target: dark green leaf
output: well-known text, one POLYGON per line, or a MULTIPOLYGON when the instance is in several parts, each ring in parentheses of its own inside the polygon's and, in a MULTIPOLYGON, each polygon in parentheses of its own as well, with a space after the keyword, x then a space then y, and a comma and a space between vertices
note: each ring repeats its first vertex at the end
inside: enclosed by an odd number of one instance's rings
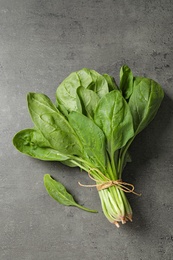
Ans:
POLYGON ((51 146, 53 148, 63 154, 70 155, 82 155, 82 145, 79 140, 74 131, 68 122, 65 118, 52 103, 48 97, 42 94, 34 93, 29 93, 28 96, 28 107, 33 121, 37 128, 42 132, 43 136, 47 139, 51 146))
POLYGON ((78 111, 79 111, 83 114, 90 118, 93 118, 94 114, 94 112, 98 103, 99 99, 98 95, 94 92, 88 89, 86 89, 83 87, 79 87, 77 90, 77 97, 78 111))
POLYGON ((84 156, 98 168, 103 167, 100 169, 104 171, 105 167, 105 137, 103 133, 99 127, 90 119, 83 115, 77 112, 71 112, 69 115, 69 121, 72 126, 73 124, 73 128, 76 132, 76 133, 79 137, 83 145, 85 154, 84 156))
POLYGON ((71 73, 58 87, 56 93, 57 104, 61 104, 69 111, 75 111, 77 110, 76 97, 76 92, 77 88, 81 86, 85 88, 86 88, 93 83, 93 80, 90 74, 90 70, 89 70, 85 68, 84 69, 71 73))
POLYGON ((152 121, 156 114, 164 96, 164 93, 160 85, 153 80, 146 78, 139 77, 135 77, 134 81, 134 85, 133 92, 129 100, 129 105, 133 119, 135 134, 137 134, 140 132, 152 121))
POLYGON ((90 70, 90 74, 93 80, 93 84, 90 84, 87 88, 94 91, 100 98, 102 97, 109 92, 108 84, 105 78, 97 72, 93 70, 90 70))
POLYGON ((19 132, 14 136, 13 141, 14 146, 21 152, 30 156, 41 160, 56 161, 62 161, 67 160, 70 158, 69 157, 51 148, 49 142, 47 141, 39 130, 31 129, 26 129, 19 132))
POLYGON ((105 95, 99 102, 95 112, 94 120, 99 127, 103 130, 107 139, 108 151, 112 154, 117 150, 125 145, 130 138, 134 135, 132 117, 127 103, 118 90, 114 90, 105 95))
POLYGON ((125 65, 121 67, 120 72, 120 90, 121 90, 123 95, 125 99, 129 99, 129 98, 131 95, 133 91, 133 76, 132 72, 128 66, 126 65, 125 65))
POLYGON ((83 68, 83 69, 76 72, 71 73, 59 86, 57 89, 56 94, 57 103, 62 105, 69 111, 78 111, 76 99, 77 98, 76 94, 76 90, 80 87, 88 88, 89 89, 95 92, 100 97, 104 96, 105 94, 109 92, 108 84, 104 77, 95 71, 94 70, 90 70, 86 68, 83 68))
POLYGON ((76 72, 72 72, 58 87, 56 93, 56 99, 58 104, 62 104, 68 111, 75 111, 77 110, 76 97, 76 90, 81 84, 80 80, 76 72))
POLYGON ((66 187, 65 189, 64 185, 57 181, 53 180, 49 174, 45 174, 44 177, 44 184, 47 191, 49 195, 53 198, 58 202, 66 206, 75 206, 86 211, 96 213, 97 211, 86 208, 76 203, 71 194, 67 192, 66 187))

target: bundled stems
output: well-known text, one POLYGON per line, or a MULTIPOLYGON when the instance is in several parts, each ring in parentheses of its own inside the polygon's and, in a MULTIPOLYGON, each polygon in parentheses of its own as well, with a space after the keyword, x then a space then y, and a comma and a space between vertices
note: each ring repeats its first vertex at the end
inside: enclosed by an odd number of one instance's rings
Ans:
MULTIPOLYGON (((103 211, 104 214, 109 221, 119 227, 119 221, 120 223, 125 224, 128 220, 132 221, 132 210, 130 205, 125 194, 124 190, 121 189, 117 186, 116 185, 109 187, 109 188, 98 191, 103 211)), ((108 169, 109 177, 112 180, 118 180, 118 176, 116 175, 120 175, 115 171, 115 162, 112 160, 110 161, 114 163, 112 168, 111 166, 112 164, 107 164, 109 165, 108 169)))
POLYGON ((85 187, 96 187, 100 198, 103 211, 104 214, 109 221, 119 227, 119 222, 125 224, 128 220, 132 221, 132 210, 130 205, 124 192, 133 192, 134 188, 132 184, 125 183, 118 179, 117 174, 118 176, 116 169, 114 160, 109 160, 109 158, 107 155, 107 168, 103 174, 99 169, 95 168, 91 164, 84 160, 78 159, 81 161, 77 163, 77 159, 71 161, 82 169, 88 172, 90 179, 94 180, 96 184, 87 185, 81 184, 79 181, 79 185, 85 187), (132 186, 132 189, 130 189, 126 186, 132 186), (112 164, 113 161, 113 166, 112 164))
POLYGON ((132 221, 132 210, 130 205, 124 193, 124 191, 120 190, 115 186, 110 187, 110 188, 99 191, 99 196, 100 198, 103 211, 104 214, 109 221, 119 227, 119 223, 120 221, 123 225, 124 224, 129 220, 132 221))

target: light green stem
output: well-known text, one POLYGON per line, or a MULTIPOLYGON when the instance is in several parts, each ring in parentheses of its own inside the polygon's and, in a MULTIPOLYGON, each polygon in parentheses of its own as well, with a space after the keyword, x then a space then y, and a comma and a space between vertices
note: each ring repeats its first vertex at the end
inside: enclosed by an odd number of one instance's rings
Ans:
POLYGON ((85 211, 93 213, 98 213, 98 211, 87 208, 78 204, 75 204, 75 206, 85 211))
MULTIPOLYGON (((115 224, 118 228, 119 226, 118 222, 126 223, 126 221, 132 218, 132 210, 129 203, 123 190, 121 190, 117 185, 98 191, 104 215, 110 222, 115 224)), ((82 159, 75 158, 74 160, 71 160, 74 164, 87 172, 91 169, 92 169, 91 174, 96 180, 105 181, 105 179, 104 174, 108 179, 113 180, 117 180, 117 174, 115 164, 112 165, 112 162, 114 162, 113 157, 110 161, 108 155, 107 158, 107 168, 105 174, 100 172, 100 171, 95 170, 94 166, 82 159)), ((83 210, 87 210, 82 206, 77 206, 83 210)), ((92 211, 90 212, 96 212, 94 211, 90 210, 92 211)), ((99 182, 95 182, 98 183, 99 185, 99 182)))
POLYGON ((119 190, 116 186, 111 186, 113 187, 99 191, 99 194, 101 201, 103 212, 109 221, 117 226, 119 226, 118 222, 122 222, 123 224, 127 221, 132 219, 132 210, 128 201, 123 191, 119 190))

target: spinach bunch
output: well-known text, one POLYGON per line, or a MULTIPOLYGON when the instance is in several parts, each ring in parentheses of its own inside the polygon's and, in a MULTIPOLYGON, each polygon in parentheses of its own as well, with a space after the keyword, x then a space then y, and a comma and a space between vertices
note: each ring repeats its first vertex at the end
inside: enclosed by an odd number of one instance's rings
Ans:
MULTIPOLYGON (((54 161, 59 161, 70 167, 79 167, 89 173, 90 178, 94 180, 99 194, 103 211, 109 221, 119 227, 119 222, 125 223, 129 220, 132 220, 132 210, 124 192, 134 192, 133 185, 122 182, 122 172, 127 162, 131 161, 129 151, 130 146, 137 134, 141 132, 154 118, 161 104, 164 94, 160 85, 151 79, 133 76, 132 72, 128 66, 125 65, 120 68, 120 83, 118 87, 113 77, 106 74, 102 75, 93 70, 85 68, 76 72, 71 73, 58 87, 56 93, 56 104, 53 104, 49 98, 45 95, 40 93, 29 93, 27 97, 29 111, 35 128, 22 130, 14 136, 13 143, 19 151, 33 157, 41 160, 54 161), (132 189, 128 189, 129 185, 132 189)), ((82 207, 75 202, 72 197, 66 190, 64 186, 52 179, 49 175, 45 175, 44 182, 46 189, 51 196, 62 204, 82 207)), ((84 210, 93 211, 83 207, 84 210)))

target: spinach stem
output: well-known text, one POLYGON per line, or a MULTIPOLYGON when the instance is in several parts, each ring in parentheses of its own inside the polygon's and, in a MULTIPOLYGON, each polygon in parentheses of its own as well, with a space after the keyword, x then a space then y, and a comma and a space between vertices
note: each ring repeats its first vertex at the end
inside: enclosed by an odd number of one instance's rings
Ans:
POLYGON ((98 213, 98 211, 87 208, 78 204, 76 204, 76 208, 77 207, 85 211, 93 213, 98 213))
POLYGON ((127 220, 132 218, 132 211, 129 203, 123 191, 114 186, 110 187, 110 188, 99 191, 99 196, 100 198, 103 211, 103 212, 108 220, 118 226, 118 222, 126 223, 127 220))
POLYGON ((114 180, 118 178, 117 174, 116 165, 115 167, 115 162, 114 153, 112 153, 111 156, 111 165, 113 172, 114 176, 114 180))

